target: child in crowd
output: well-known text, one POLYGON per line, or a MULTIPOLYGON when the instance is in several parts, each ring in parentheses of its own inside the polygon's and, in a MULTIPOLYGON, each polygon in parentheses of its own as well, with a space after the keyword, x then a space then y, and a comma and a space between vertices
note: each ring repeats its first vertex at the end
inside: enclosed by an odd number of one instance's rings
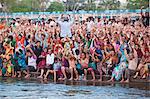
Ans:
POLYGON ((61 71, 64 77, 60 80, 66 80, 67 79, 67 75, 69 72, 69 63, 66 57, 63 55, 62 58, 62 65, 61 63, 62 67, 61 65, 61 71))
POLYGON ((104 18, 98 18, 98 23, 95 21, 98 17, 92 18, 94 17, 89 16, 85 19, 72 17, 68 15, 61 15, 57 20, 56 18, 45 20, 43 17, 40 22, 41 15, 39 20, 25 18, 26 19, 19 18, 18 20, 17 18, 12 21, 8 21, 9 25, 4 28, 0 29, 0 76, 23 77, 23 73, 25 74, 25 78, 29 78, 32 72, 40 72, 39 78, 49 79, 49 74, 54 74, 54 80, 55 82, 60 74, 59 80, 65 80, 69 78, 69 80, 79 80, 79 75, 84 75, 83 80, 89 79, 87 75, 89 72, 92 76, 92 81, 96 80, 95 73, 99 72, 100 77, 99 81, 102 81, 103 75, 108 75, 112 78, 108 81, 114 81, 129 82, 131 77, 137 78, 139 75, 143 80, 149 76, 150 50, 149 28, 148 19, 143 17, 143 15, 137 19, 133 21, 133 19, 127 16, 126 18, 122 17, 104 18))
POLYGON ((5 77, 3 76, 8 76, 7 67, 7 65, 8 63, 6 58, 4 58, 3 61, 3 65, 1 71, 2 76, 5 77))
POLYGON ((81 66, 81 70, 84 74, 84 79, 82 80, 86 80, 87 78, 87 72, 89 61, 89 56, 84 52, 82 52, 80 57, 79 62, 81 66))
POLYGON ((59 74, 60 74, 61 68, 61 64, 59 58, 56 57, 54 60, 53 68, 54 78, 53 76, 54 80, 55 81, 56 81, 59 74))

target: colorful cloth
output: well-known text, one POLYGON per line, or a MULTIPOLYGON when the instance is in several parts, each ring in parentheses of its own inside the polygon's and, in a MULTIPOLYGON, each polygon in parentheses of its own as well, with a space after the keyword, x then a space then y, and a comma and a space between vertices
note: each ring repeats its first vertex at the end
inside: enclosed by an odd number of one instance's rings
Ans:
POLYGON ((46 52, 42 52, 41 55, 45 57, 45 58, 42 58, 38 65, 38 68, 42 69, 45 68, 46 64, 46 58, 47 53, 46 52))
POLYGON ((27 65, 26 66, 26 61, 25 54, 23 53, 19 55, 18 59, 18 63, 21 68, 22 69, 26 69, 27 65))

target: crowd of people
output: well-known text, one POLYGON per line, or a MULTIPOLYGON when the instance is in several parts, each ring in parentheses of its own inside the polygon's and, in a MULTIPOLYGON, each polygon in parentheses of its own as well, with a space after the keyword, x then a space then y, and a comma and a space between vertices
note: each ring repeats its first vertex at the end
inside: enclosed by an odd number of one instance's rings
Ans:
MULTIPOLYGON (((31 72, 38 72, 39 76, 36 78, 45 79, 49 79, 49 75, 53 75, 53 80, 67 80, 65 79, 74 80, 87 80, 87 75, 91 75, 93 81, 97 79, 100 81, 103 81, 103 75, 110 75, 111 77, 110 81, 115 81, 128 82, 130 81, 130 77, 144 79, 149 76, 150 64, 150 50, 149 17, 149 13, 141 13, 141 16, 133 20, 131 17, 114 17, 110 19, 106 18, 93 17, 89 17, 81 20, 73 15, 60 15, 59 18, 52 18, 37 20, 16 18, 11 21, 8 21, 6 26, 0 30, 0 76, 13 77, 23 77, 28 78, 31 76, 31 72), (95 75, 99 75, 99 78, 96 78, 95 75)), ((5 23, 5 21, 2 22, 5 23)))

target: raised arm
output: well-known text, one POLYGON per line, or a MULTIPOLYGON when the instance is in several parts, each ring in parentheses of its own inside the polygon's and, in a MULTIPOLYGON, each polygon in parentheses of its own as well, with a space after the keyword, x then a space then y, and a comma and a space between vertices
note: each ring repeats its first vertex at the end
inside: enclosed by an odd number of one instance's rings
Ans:
POLYGON ((143 14, 142 7, 141 8, 141 16, 145 16, 143 14))
POLYGON ((68 15, 70 23, 71 24, 73 24, 74 20, 73 16, 68 15))
POLYGON ((131 45, 129 43, 129 50, 132 51, 131 45))
POLYGON ((94 52, 92 55, 92 59, 97 62, 100 61, 94 57, 94 52))
POLYGON ((38 32, 36 32, 35 35, 35 39, 39 41, 41 41, 41 40, 38 35, 38 32))
POLYGON ((141 45, 140 45, 142 53, 143 53, 144 56, 145 54, 144 47, 141 45))
POLYGON ((48 33, 44 32, 45 36, 45 39, 49 38, 48 37, 48 33))
POLYGON ((137 51, 136 52, 135 48, 133 48, 133 53, 135 58, 138 58, 137 51))
POLYGON ((58 18, 56 22, 59 22, 57 23, 61 24, 61 20, 63 15, 62 13, 58 18))
POLYGON ((124 52, 127 59, 128 60, 129 60, 129 56, 128 56, 126 48, 124 48, 124 52))
POLYGON ((37 59, 37 57, 31 48, 29 48, 30 51, 33 55, 34 59, 37 59))

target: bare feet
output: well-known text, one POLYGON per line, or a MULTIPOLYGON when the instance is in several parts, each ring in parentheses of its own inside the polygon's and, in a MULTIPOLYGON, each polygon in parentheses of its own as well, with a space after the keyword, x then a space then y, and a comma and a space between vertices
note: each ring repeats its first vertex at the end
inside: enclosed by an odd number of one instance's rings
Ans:
POLYGON ((101 79, 97 80, 101 82, 103 80, 101 79))
POLYGON ((68 79, 71 80, 73 80, 73 78, 68 79))
POLYGON ((85 78, 82 80, 86 81, 88 79, 85 78))
POLYGON ((47 80, 47 76, 45 74, 44 76, 44 80, 47 80))
POLYGON ((26 78, 30 78, 30 74, 28 74, 24 77, 26 78))
POLYGON ((44 78, 41 76, 36 77, 39 79, 40 79, 44 78))
POLYGON ((54 82, 56 82, 56 79, 54 79, 54 82))
POLYGON ((145 79, 146 77, 146 75, 143 75, 142 79, 145 79))
POLYGON ((133 78, 136 79, 138 75, 137 73, 133 78))
POLYGON ((95 79, 90 80, 93 81, 95 81, 95 79))
POLYGON ((115 80, 111 79, 106 82, 115 82, 113 81, 115 80))
POLYGON ((17 75, 12 75, 12 78, 15 78, 16 76, 17 75))
POLYGON ((58 80, 62 81, 62 78, 58 78, 58 80))
POLYGON ((66 80, 68 78, 62 78, 62 80, 66 80))
POLYGON ((21 74, 19 74, 18 77, 19 79, 21 76, 21 74))
POLYGON ((129 79, 128 79, 124 82, 129 83, 129 79))
POLYGON ((44 80, 47 80, 47 77, 44 77, 44 80))
POLYGON ((80 79, 78 78, 73 79, 76 81, 80 79))
POLYGON ((124 81, 124 79, 123 79, 119 82, 123 83, 124 81))

